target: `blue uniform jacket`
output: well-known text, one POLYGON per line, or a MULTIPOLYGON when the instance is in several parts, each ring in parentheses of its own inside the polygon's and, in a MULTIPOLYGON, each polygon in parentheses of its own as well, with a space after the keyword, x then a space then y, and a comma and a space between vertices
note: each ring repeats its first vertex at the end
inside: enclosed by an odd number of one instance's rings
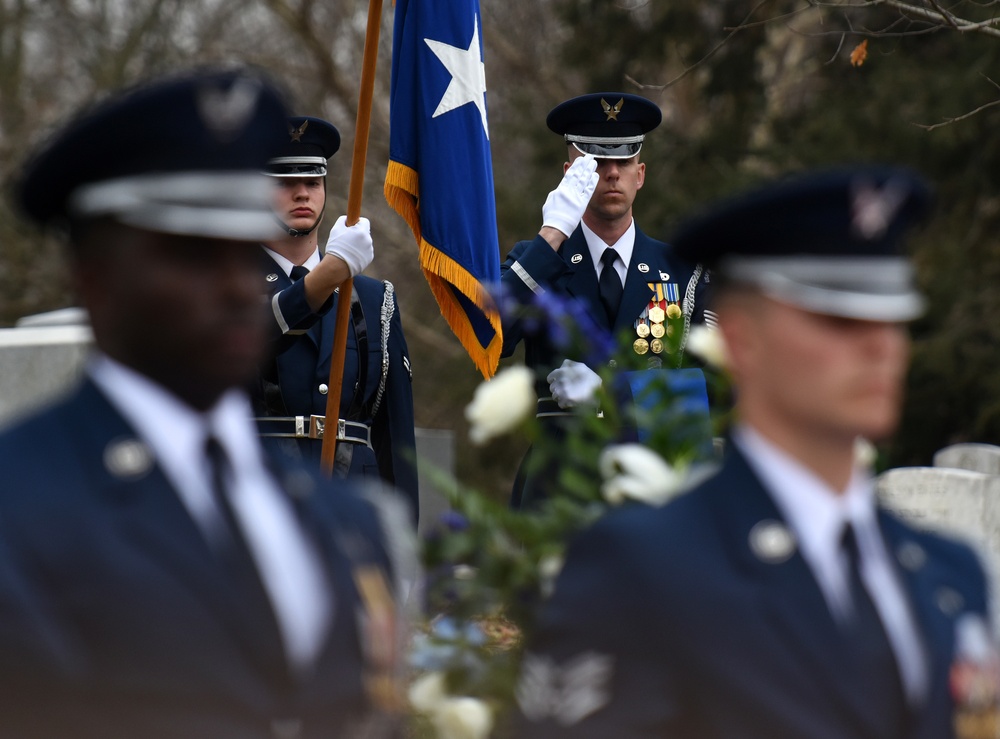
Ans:
POLYGON ((339 488, 303 469, 274 462, 275 476, 290 495, 326 566, 334 599, 335 619, 323 651, 311 675, 291 674, 277 633, 263 616, 244 604, 170 483, 156 463, 134 474, 109 462, 109 452, 136 433, 89 380, 54 407, 0 434, 0 465, 5 472, 0 509, 0 734, 5 737, 112 737, 249 739, 279 736, 278 728, 298 726, 303 737, 346 736, 370 709, 361 681, 363 659, 358 626, 360 602, 351 574, 361 562, 389 569, 374 511, 339 482, 339 488))
MULTIPOLYGON (((540 235, 530 241, 519 241, 509 253, 501 268, 501 281, 507 294, 522 303, 530 303, 532 293, 542 289, 564 296, 582 299, 589 307, 589 314, 597 325, 611 332, 616 337, 626 330, 630 330, 654 294, 648 283, 674 283, 683 299, 696 268, 698 273, 691 316, 692 324, 703 323, 708 275, 702 270, 676 257, 668 244, 648 237, 637 228, 631 262, 628 266, 622 299, 614 326, 610 326, 599 296, 598 278, 582 229, 578 227, 556 253, 540 235)), ((540 371, 546 396, 549 391, 543 377, 566 357, 558 354, 548 341, 525 335, 522 323, 515 315, 503 315, 503 356, 510 356, 523 339, 525 346, 525 362, 530 368, 540 371)), ((583 357, 568 357, 582 362, 583 357)))
MULTIPOLYGON (((612 665, 606 679, 591 676, 533 715, 516 735, 527 737, 663 737, 689 739, 881 739, 873 717, 881 710, 850 680, 844 639, 805 560, 797 549, 785 562, 767 562, 755 555, 749 543, 753 527, 763 521, 782 521, 779 511, 740 453, 732 450, 718 474, 662 508, 635 505, 608 515, 573 543, 529 654, 565 667, 584 654, 610 656, 612 665), (577 701, 590 687, 601 697, 579 721, 560 723, 573 692, 577 701)), ((953 736, 949 671, 953 661, 957 620, 967 613, 986 619, 985 577, 975 556, 966 546, 911 528, 882 510, 878 518, 889 550, 899 558, 898 570, 920 626, 930 659, 931 681, 929 697, 912 718, 907 739, 943 739, 953 736)))
MULTIPOLYGON (((634 247, 615 324, 610 325, 599 295, 598 280, 582 228, 578 227, 556 252, 540 235, 530 241, 517 242, 500 268, 505 295, 520 304, 531 304, 532 294, 544 290, 565 297, 584 301, 592 321, 616 338, 626 332, 635 340, 634 325, 655 294, 648 284, 662 283, 676 286, 678 296, 683 300, 695 273, 691 325, 704 323, 709 275, 699 266, 691 265, 675 256, 668 244, 651 238, 636 228, 634 247)), ((546 376, 566 358, 583 362, 584 356, 570 356, 554 347, 545 334, 526 334, 524 322, 512 311, 503 311, 503 356, 511 356, 520 342, 524 341, 525 363, 535 374, 537 395, 543 399, 551 397, 546 376)), ((529 452, 515 482, 512 500, 515 505, 544 493, 544 479, 553 475, 552 471, 528 472, 533 465, 529 452)), ((546 421, 546 433, 561 434, 560 420, 546 421)), ((673 366, 667 356, 663 354, 663 367, 673 366)))
MULTIPOLYGON (((364 357, 359 356, 356 323, 349 320, 339 418, 370 425, 372 447, 340 441, 338 448, 349 444, 351 451, 349 474, 382 479, 405 493, 416 516, 418 498, 411 368, 398 305, 386 323, 381 318, 388 284, 362 275, 353 278, 353 292, 357 295, 364 316, 367 350, 364 357), (386 376, 382 398, 377 400, 383 371, 384 345, 387 349, 386 376), (362 360, 365 366, 364 378, 359 377, 362 360)), ((275 318, 273 342, 275 357, 263 369, 262 386, 254 389, 255 405, 261 415, 284 416, 325 415, 334 335, 337 298, 336 294, 317 315, 308 309, 302 282, 294 283, 267 254, 263 253, 268 288, 271 292, 275 318), (267 397, 278 390, 280 398, 267 397)), ((300 439, 297 446, 305 459, 318 463, 321 453, 321 440, 300 439)))

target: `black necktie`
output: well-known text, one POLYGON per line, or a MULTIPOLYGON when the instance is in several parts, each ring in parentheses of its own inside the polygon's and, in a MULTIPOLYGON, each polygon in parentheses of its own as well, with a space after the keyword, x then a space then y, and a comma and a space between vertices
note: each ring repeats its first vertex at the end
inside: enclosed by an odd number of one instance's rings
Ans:
POLYGON ((262 581, 239 519, 232 506, 230 487, 227 483, 227 473, 229 469, 229 461, 224 448, 217 438, 209 434, 205 443, 205 451, 211 473, 211 484, 213 497, 224 524, 217 533, 213 545, 228 575, 230 584, 234 586, 242 608, 251 609, 277 631, 278 626, 270 600, 262 581))
POLYGON ((599 290, 601 301, 606 311, 610 324, 614 325, 619 305, 623 294, 623 287, 618 274, 613 265, 618 256, 616 251, 609 247, 604 252, 601 257, 603 268, 599 280, 599 290))
POLYGON ((870 594, 861 577, 860 553, 854 528, 849 522, 842 533, 841 545, 847 557, 851 604, 851 612, 843 628, 848 639, 848 648, 854 662, 857 689, 864 692, 866 701, 871 707, 872 716, 883 726, 877 736, 894 737, 903 736, 906 727, 907 703, 896 659, 885 628, 870 594))
POLYGON ((296 265, 291 268, 290 272, 290 276, 293 282, 297 281, 302 278, 309 273, 309 269, 301 265, 296 265))

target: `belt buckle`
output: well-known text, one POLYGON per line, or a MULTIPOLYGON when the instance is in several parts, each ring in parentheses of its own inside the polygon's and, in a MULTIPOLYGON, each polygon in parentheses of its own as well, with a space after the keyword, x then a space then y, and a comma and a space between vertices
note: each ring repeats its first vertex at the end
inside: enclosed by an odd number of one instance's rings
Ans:
POLYGON ((312 415, 309 417, 310 421, 308 437, 312 439, 322 439, 324 435, 325 425, 325 416, 317 415, 312 415))

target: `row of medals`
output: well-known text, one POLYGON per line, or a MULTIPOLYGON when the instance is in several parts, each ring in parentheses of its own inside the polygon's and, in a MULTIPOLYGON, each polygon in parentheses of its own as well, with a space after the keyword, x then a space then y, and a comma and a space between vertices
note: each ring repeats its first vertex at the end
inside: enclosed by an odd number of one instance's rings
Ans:
POLYGON ((647 310, 649 324, 640 318, 635 328, 638 338, 633 343, 633 349, 637 355, 644 355, 650 352, 657 354, 663 353, 665 346, 663 336, 671 336, 675 327, 663 324, 670 311, 671 317, 678 317, 681 312, 679 307, 673 303, 665 310, 657 304, 647 310))

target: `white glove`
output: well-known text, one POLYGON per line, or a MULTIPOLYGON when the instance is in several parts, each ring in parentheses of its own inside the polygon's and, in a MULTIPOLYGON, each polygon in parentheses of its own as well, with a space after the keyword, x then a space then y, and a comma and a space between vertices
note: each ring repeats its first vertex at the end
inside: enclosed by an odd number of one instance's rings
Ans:
POLYGON ((372 261, 374 256, 373 245, 370 230, 370 221, 362 216, 355 225, 348 227, 346 223, 346 216, 340 216, 331 230, 325 250, 326 254, 340 258, 347 264, 352 278, 364 270, 372 261))
POLYGON ((568 237, 572 234, 580 222, 599 180, 599 176, 596 172, 597 160, 591 155, 585 155, 578 158, 571 164, 557 188, 550 192, 542 208, 543 225, 557 229, 568 237))
POLYGON ((585 364, 566 359, 559 368, 552 371, 547 377, 552 397, 561 408, 565 409, 593 402, 595 394, 602 384, 600 376, 585 364))

